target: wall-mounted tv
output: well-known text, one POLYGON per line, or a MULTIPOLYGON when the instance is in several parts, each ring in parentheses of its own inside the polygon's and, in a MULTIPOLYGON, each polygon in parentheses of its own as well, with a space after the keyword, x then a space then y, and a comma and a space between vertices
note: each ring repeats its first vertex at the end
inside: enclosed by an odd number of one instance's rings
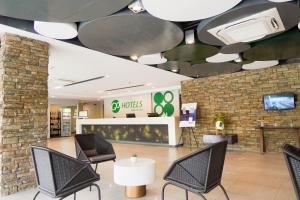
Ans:
POLYGON ((296 95, 293 93, 283 93, 281 94, 276 94, 264 95, 263 98, 264 109, 267 110, 285 110, 294 109, 296 106, 295 101, 296 103, 296 95))

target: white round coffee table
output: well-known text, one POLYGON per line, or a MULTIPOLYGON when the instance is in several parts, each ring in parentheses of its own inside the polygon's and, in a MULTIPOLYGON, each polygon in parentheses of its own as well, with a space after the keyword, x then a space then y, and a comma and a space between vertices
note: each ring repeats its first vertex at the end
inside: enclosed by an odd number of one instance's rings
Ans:
POLYGON ((154 182, 155 178, 155 161, 151 159, 143 158, 137 158, 137 162, 135 163, 130 160, 131 159, 126 159, 120 160, 114 163, 114 182, 119 185, 125 186, 125 193, 127 197, 131 197, 135 198, 140 197, 146 195, 146 185, 150 184, 150 183, 154 182))

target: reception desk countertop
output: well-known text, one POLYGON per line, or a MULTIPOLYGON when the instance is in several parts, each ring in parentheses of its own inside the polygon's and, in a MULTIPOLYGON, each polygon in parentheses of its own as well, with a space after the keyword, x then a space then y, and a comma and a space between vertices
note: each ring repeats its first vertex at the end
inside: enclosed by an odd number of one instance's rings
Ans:
POLYGON ((104 138, 120 142, 147 143, 165 143, 171 146, 177 146, 180 135, 179 120, 175 117, 146 117, 144 118, 115 118, 93 119, 77 119, 76 124, 76 134, 83 134, 87 133, 94 132, 101 134, 104 138))

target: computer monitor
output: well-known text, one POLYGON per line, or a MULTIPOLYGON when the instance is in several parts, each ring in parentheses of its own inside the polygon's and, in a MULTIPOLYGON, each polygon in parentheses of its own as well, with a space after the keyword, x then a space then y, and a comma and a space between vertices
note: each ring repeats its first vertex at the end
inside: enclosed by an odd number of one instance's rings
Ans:
POLYGON ((147 113, 148 117, 159 117, 158 113, 147 113))
POLYGON ((126 118, 135 118, 136 117, 135 113, 127 113, 126 116, 126 118))

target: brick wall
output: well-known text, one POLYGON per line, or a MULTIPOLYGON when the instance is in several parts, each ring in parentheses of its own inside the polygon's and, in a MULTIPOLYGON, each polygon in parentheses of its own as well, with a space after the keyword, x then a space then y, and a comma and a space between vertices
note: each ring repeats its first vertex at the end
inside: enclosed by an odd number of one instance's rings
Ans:
POLYGON ((30 154, 28 147, 31 144, 42 146, 46 146, 47 128, 47 118, 48 96, 47 80, 48 74, 48 44, 46 43, 14 35, 10 34, 5 34, 1 36, 0 61, 0 152, 0 195, 6 195, 35 186, 35 181, 30 154))
MULTIPOLYGON (((240 72, 236 73, 191 80, 182 82, 182 103, 198 102, 196 133, 198 138, 202 142, 202 135, 208 133, 214 133, 215 131, 212 121, 213 115, 217 112, 222 112, 226 114, 227 122, 225 129, 225 133, 231 133, 238 134, 239 143, 230 147, 234 149, 253 151, 259 151, 259 130, 255 130, 255 126, 259 126, 261 121, 266 125, 273 125, 277 122, 277 126, 288 126, 292 123, 295 126, 300 126, 300 64, 291 64, 287 65, 257 70, 240 72), (264 111, 261 97, 265 94, 280 93, 282 92, 295 92, 298 96, 298 101, 296 109, 292 110, 272 111, 264 111)), ((267 151, 275 152, 280 151, 281 144, 286 143, 297 144, 297 135, 296 131, 286 130, 277 130, 273 131, 266 131, 266 141, 267 151)))

